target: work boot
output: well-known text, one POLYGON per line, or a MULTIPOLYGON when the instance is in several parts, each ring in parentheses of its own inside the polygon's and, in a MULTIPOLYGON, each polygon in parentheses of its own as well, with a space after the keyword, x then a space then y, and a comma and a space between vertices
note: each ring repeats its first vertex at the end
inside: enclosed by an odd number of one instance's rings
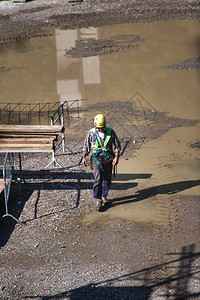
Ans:
POLYGON ((96 210, 99 211, 100 211, 100 210, 102 206, 102 200, 100 199, 96 199, 96 210))
POLYGON ((110 203, 110 202, 107 198, 107 196, 102 196, 102 199, 103 205, 106 205, 110 203))

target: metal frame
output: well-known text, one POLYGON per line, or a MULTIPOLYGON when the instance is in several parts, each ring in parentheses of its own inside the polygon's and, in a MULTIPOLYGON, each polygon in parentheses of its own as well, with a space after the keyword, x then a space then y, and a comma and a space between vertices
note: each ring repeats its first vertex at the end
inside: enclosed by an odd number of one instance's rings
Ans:
MULTIPOLYGON (((61 124, 61 125, 64 129, 65 127, 64 120, 64 106, 67 102, 66 101, 62 103, 58 109, 51 117, 51 125, 55 125, 56 124, 59 119, 61 124)), ((74 155, 73 151, 66 146, 65 137, 65 133, 63 129, 62 136, 62 138, 61 139, 55 147, 55 151, 59 152, 57 151, 61 150, 59 148, 62 143, 62 153, 64 154, 66 149, 72 154, 74 155)), ((67 104, 67 111, 68 121, 69 119, 69 107, 67 104)), ((76 101, 78 101, 79 100, 75 100, 73 103, 76 101)))
MULTIPOLYGON (((73 151, 69 149, 66 145, 65 138, 64 113, 64 105, 66 106, 67 114, 67 120, 69 124, 69 110, 75 103, 77 106, 77 112, 79 117, 79 100, 70 100, 72 101, 63 101, 56 111, 51 117, 51 125, 55 125, 59 120, 63 129, 62 133, 62 137, 55 147, 53 144, 52 155, 52 159, 49 164, 48 164, 43 168, 45 169, 49 167, 52 163, 55 167, 57 165, 61 168, 65 170, 67 169, 60 164, 56 159, 56 152, 62 149, 63 155, 66 149, 72 154, 74 155, 73 151), (62 148, 58 148, 62 145, 62 148), (71 103, 69 106, 69 102, 71 103)), ((59 102, 49 103, 45 103, 41 106, 42 103, 34 104, 32 108, 30 103, 26 104, 20 103, 5 103, 5 105, 2 109, 0 106, 0 115, 4 112, 8 112, 8 122, 10 124, 11 114, 17 111, 18 115, 19 125, 21 122, 21 114, 26 111, 26 108, 30 109, 27 114, 28 118, 28 124, 31 120, 31 115, 34 110, 38 107, 39 125, 41 122, 41 115, 47 105, 48 107, 47 112, 49 120, 51 110, 57 105, 59 105, 59 102), (11 106, 14 105, 14 107, 11 106)), ((25 226, 25 224, 21 222, 11 214, 9 214, 8 209, 8 203, 10 192, 11 185, 14 172, 14 157, 13 152, 6 152, 3 168, 3 172, 5 207, 6 211, 2 218, 6 217, 10 217, 20 224, 25 226)), ((22 180, 24 180, 22 174, 21 156, 19 152, 19 158, 20 180, 16 179, 19 184, 19 192, 21 192, 22 180)), ((88 99, 80 99, 83 101, 88 99)))
POLYGON ((68 169, 64 167, 56 160, 55 149, 53 149, 52 152, 52 161, 51 159, 50 163, 47 164, 44 168, 44 169, 48 168, 52 163, 55 168, 56 164, 61 168, 64 170, 66 170, 68 169))
MULTIPOLYGON (((5 208, 6 212, 2 217, 2 218, 6 217, 10 217, 16 221, 18 223, 22 225, 26 225, 25 224, 21 222, 11 214, 9 214, 8 209, 8 203, 10 192, 11 184, 14 171, 14 158, 13 153, 6 152, 3 168, 3 174, 4 186, 4 190, 5 208)), ((21 189, 22 174, 21 163, 21 157, 19 152, 19 158, 20 176, 20 191, 21 189)))
POLYGON ((59 111, 60 107, 61 106, 65 106, 67 111, 67 119, 69 123, 69 108, 75 108, 74 104, 78 104, 77 105, 76 109, 79 117, 79 101, 84 101, 88 99, 77 99, 75 100, 67 100, 61 103, 59 101, 55 102, 39 103, 26 103, 20 102, 16 103, 14 102, 4 103, 0 102, 0 117, 5 117, 6 124, 8 124, 12 123, 14 115, 16 117, 15 121, 20 125, 20 124, 26 122, 24 123, 30 124, 32 119, 32 115, 38 118, 38 122, 41 126, 42 117, 45 115, 50 123, 50 117, 52 113, 59 111), (23 122, 23 117, 25 117, 25 119, 23 122))

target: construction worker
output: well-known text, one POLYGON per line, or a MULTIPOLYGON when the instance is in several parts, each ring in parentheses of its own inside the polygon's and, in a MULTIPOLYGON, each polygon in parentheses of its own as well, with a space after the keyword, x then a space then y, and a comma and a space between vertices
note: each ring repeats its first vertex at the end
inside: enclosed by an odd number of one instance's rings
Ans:
POLYGON ((97 210, 100 211, 103 206, 110 203, 107 196, 111 186, 112 167, 117 165, 119 161, 119 157, 121 148, 120 143, 117 136, 115 132, 112 128, 106 126, 106 120, 104 114, 98 114, 95 116, 94 123, 95 127, 90 130, 87 135, 85 139, 83 150, 83 155, 82 164, 87 167, 87 162, 86 158, 89 153, 92 152, 92 155, 90 159, 92 169, 93 169, 94 180, 93 191, 94 198, 96 199, 97 210))

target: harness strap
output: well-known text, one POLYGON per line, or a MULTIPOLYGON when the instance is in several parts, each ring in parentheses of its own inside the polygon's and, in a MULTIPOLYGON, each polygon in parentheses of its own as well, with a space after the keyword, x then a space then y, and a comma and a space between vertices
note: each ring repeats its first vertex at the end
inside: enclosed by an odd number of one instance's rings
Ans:
POLYGON ((108 144, 110 140, 111 136, 111 129, 110 127, 106 127, 106 135, 103 145, 102 142, 98 134, 96 134, 96 136, 97 140, 95 144, 95 148, 106 148, 106 147, 108 144))
POLYGON ((102 142, 97 132, 96 137, 96 143, 94 144, 95 152, 95 156, 97 157, 99 153, 103 153, 108 159, 109 157, 108 151, 109 149, 110 148, 106 147, 108 144, 110 140, 111 136, 111 129, 110 127, 106 127, 106 135, 103 145, 102 142))

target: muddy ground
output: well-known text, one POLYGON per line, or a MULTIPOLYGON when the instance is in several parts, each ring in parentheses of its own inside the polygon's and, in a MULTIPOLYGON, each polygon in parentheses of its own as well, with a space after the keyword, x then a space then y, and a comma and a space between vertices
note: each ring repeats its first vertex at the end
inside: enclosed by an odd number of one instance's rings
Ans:
MULTIPOLYGON (((136 299, 140 300, 167 299, 200 299, 199 258, 200 254, 199 235, 199 196, 182 196, 177 193, 199 184, 199 180, 138 190, 136 184, 131 186, 126 191, 121 183, 114 183, 110 196, 113 204, 102 212, 94 212, 95 208, 92 197, 92 173, 89 168, 85 169, 80 163, 84 135, 91 126, 91 116, 100 110, 106 113, 111 126, 114 127, 122 143, 122 157, 127 160, 139 150, 143 143, 157 138, 172 128, 186 126, 194 126, 198 120, 183 120, 169 117, 162 112, 151 110, 139 110, 128 102, 118 103, 101 103, 90 106, 84 111, 84 119, 71 119, 73 133, 68 139, 68 146, 75 152, 57 156, 58 161, 68 169, 64 170, 53 168, 40 171, 51 159, 51 155, 39 155, 23 154, 22 159, 25 182, 19 194, 19 184, 13 181, 8 211, 24 222, 26 226, 19 225, 7 217, 0 221, 0 244, 1 248, 0 265, 0 299, 136 299), (117 206, 147 200, 157 207, 157 212, 161 217, 155 222, 133 222, 127 219, 107 217, 106 212, 117 206), (96 218, 94 222, 85 222, 84 216, 92 212, 96 218), (117 125, 119 120, 122 125, 117 125)), ((13 7, 6 4, 0 7, 1 44, 10 43, 37 36, 48 34, 44 25, 68 28, 95 26, 129 22, 151 22, 164 20, 197 18, 199 14, 199 1, 93 1, 70 4, 66 1, 34 1, 13 7)), ((120 51, 132 44, 128 36, 124 42, 119 38, 115 44, 99 44, 94 47, 95 55, 97 48, 101 55, 107 45, 110 51, 120 51)), ((81 44, 71 55, 87 55, 81 44)), ((198 68, 199 60, 195 59, 190 62, 198 68)), ((189 147, 199 148, 199 141, 189 147)), ((135 183, 137 183, 140 174, 135 174, 135 183)), ((149 174, 141 174, 148 179, 149 174)), ((1 211, 3 211, 3 202, 1 202, 1 211)), ((189 65, 188 61, 181 66, 189 65)))
POLYGON ((11 1, 0 1, 0 26, 1 30, 0 43, 2 44, 17 41, 24 40, 31 37, 42 36, 48 34, 41 28, 44 26, 54 26, 57 28, 68 29, 92 26, 102 26, 116 24, 136 22, 143 22, 147 23, 151 22, 184 19, 190 19, 199 18, 199 12, 200 8, 199 1, 193 0, 187 0, 183 1, 179 0, 170 0, 166 1, 158 0, 150 1, 110 0, 90 0, 79 2, 70 3, 66 0, 55 1, 55 0, 42 1, 38 0, 36 0, 21 4, 11 3, 11 1))

